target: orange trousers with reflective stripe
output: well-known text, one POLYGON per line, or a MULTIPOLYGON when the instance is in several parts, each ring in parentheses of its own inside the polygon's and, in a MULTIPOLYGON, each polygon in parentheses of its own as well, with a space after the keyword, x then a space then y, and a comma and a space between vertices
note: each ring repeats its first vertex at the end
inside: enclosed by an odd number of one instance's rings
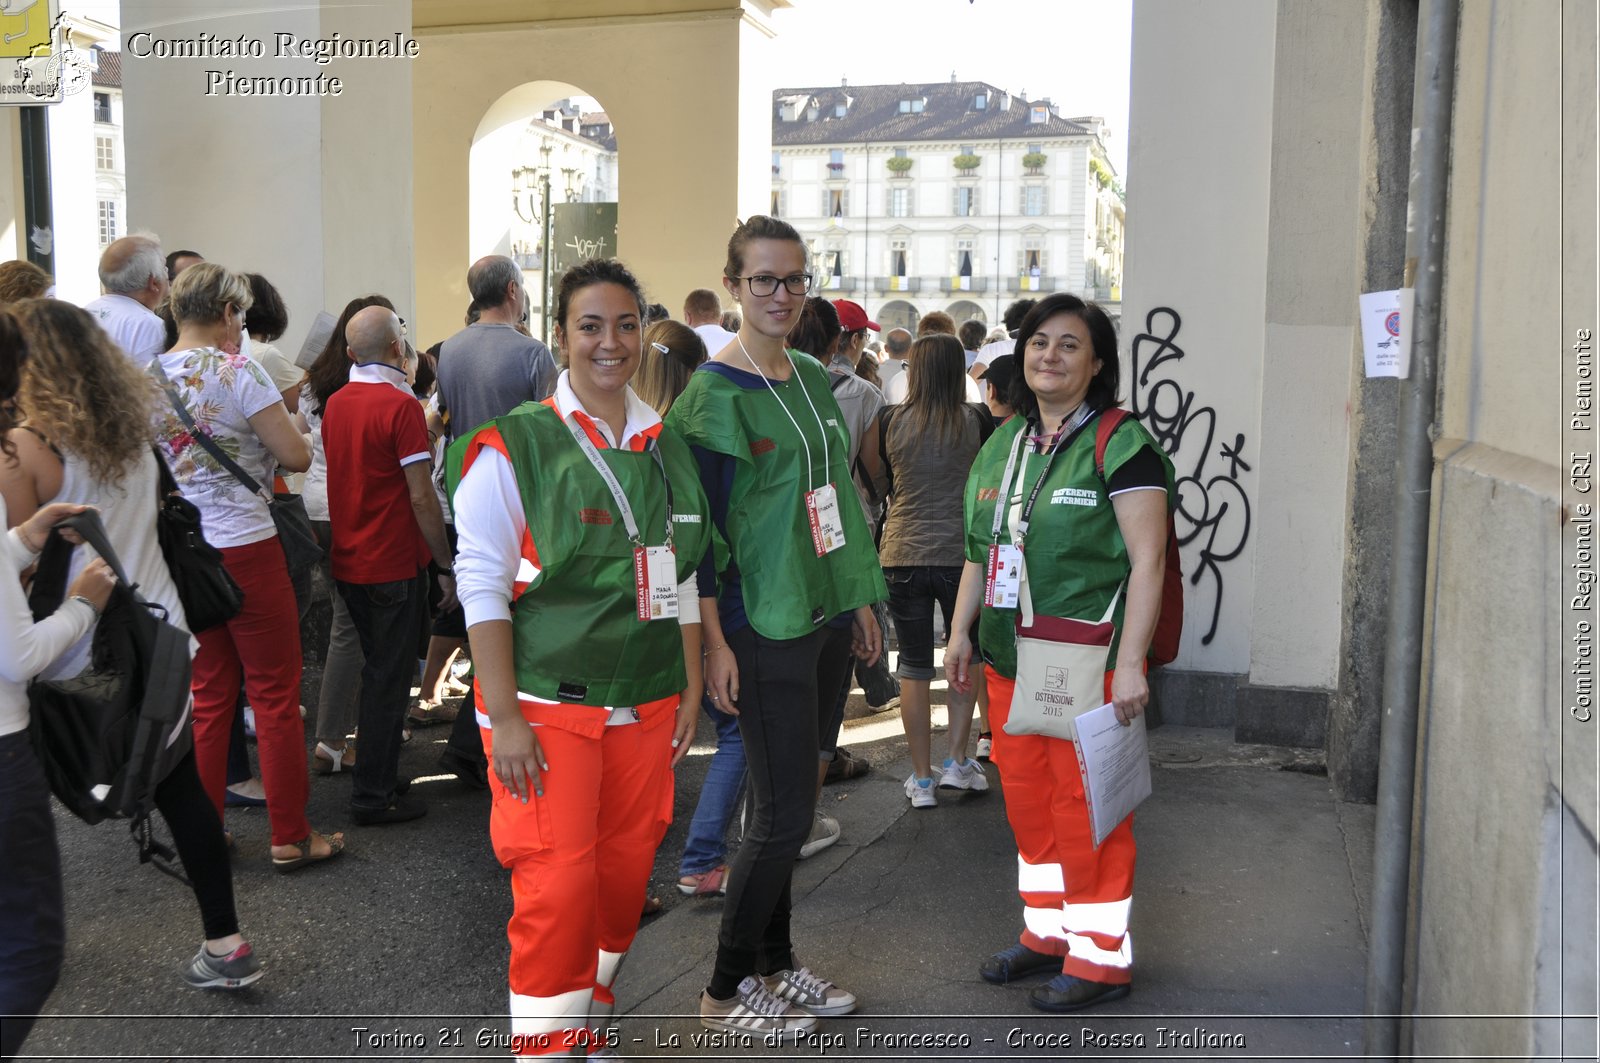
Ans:
MULTIPOLYGON (((1131 901, 1136 852, 1131 817, 1118 825, 1096 850, 1073 742, 1037 735, 1015 736, 1004 732, 1016 681, 985 669, 990 700, 990 723, 993 734, 992 760, 1000 770, 1007 815, 1023 863, 1038 866, 1060 865, 1063 889, 1019 889, 1025 908, 1062 913, 1062 933, 1041 934, 1026 928, 1021 935, 1022 943, 1039 952, 1063 956, 1063 972, 1094 982, 1123 984, 1131 981, 1131 966, 1075 956, 1067 935, 1078 938, 1081 951, 1128 954, 1125 919, 1115 935, 1073 923, 1073 906, 1131 901)), ((1105 696, 1109 702, 1112 672, 1105 673, 1105 696)))
MULTIPOLYGON (((547 725, 534 729, 550 769, 542 774, 543 794, 523 802, 513 797, 491 770, 489 778, 492 799, 490 833, 496 857, 511 871, 514 908, 507 930, 511 948, 509 982, 512 995, 529 998, 554 998, 582 991, 601 1004, 613 1003, 612 987, 595 982, 599 952, 626 953, 637 931, 655 853, 671 819, 673 799, 672 747, 674 711, 647 714, 643 723, 606 727, 597 739, 547 725)), ((587 1023, 575 1014, 568 1029, 529 1040, 519 1054, 532 1055, 569 1051, 587 1023)), ((493 761, 492 729, 480 728, 486 755, 493 761)))

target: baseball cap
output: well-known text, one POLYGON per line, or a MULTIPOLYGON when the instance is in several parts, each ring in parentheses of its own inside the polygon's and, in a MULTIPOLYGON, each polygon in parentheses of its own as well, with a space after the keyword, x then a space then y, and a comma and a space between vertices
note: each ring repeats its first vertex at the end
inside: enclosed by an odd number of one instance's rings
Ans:
POLYGON ((978 379, 989 382, 1000 396, 1005 396, 1015 376, 1015 357, 1011 355, 1001 355, 989 363, 978 379))
POLYGON ((879 324, 870 320, 862 307, 854 301, 841 299, 832 301, 839 315, 842 328, 846 331, 854 332, 864 328, 874 331, 881 331, 879 324))

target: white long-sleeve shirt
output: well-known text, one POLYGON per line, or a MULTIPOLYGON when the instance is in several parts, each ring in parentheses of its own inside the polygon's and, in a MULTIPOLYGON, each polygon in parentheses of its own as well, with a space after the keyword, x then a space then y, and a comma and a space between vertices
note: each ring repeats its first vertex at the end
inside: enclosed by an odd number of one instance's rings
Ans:
MULTIPOLYGON (((83 602, 69 599, 53 614, 35 624, 17 575, 38 557, 23 542, 17 529, 12 529, 3 537, 4 567, 0 574, 0 666, 0 736, 26 730, 29 721, 28 682, 87 632, 96 619, 95 609, 83 602)), ((0 527, 6 523, 5 501, 0 497, 0 527)))

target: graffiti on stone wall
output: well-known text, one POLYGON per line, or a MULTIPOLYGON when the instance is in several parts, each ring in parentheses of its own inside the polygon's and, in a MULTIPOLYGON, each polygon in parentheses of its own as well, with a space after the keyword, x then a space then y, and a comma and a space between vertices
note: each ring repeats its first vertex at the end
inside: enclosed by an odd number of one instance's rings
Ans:
POLYGON ((1210 645, 1218 630, 1225 591, 1225 567, 1241 556, 1251 531, 1251 503, 1240 477, 1253 469, 1242 456, 1247 438, 1239 432, 1227 443, 1215 407, 1200 405, 1195 390, 1173 376, 1189 355, 1175 342, 1182 323, 1178 311, 1160 306, 1147 313, 1143 330, 1131 344, 1132 393, 1131 408, 1173 460, 1179 499, 1174 524, 1181 546, 1198 548, 1185 551, 1188 583, 1201 593, 1189 615, 1209 616, 1201 644, 1210 645))

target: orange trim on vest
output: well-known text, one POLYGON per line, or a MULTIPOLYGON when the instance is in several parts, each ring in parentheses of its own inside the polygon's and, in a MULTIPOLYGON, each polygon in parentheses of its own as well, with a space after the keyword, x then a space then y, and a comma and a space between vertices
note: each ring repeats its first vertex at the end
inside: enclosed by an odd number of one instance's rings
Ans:
MULTIPOLYGON (((501 454, 509 464, 511 460, 507 447, 497 427, 490 425, 477 431, 470 438, 463 455, 460 478, 464 479, 480 453, 486 447, 494 450, 501 454)), ((520 550, 521 556, 537 569, 542 567, 536 547, 525 524, 520 550)), ((530 581, 518 580, 513 582, 512 597, 513 603, 527 590, 530 581)))

